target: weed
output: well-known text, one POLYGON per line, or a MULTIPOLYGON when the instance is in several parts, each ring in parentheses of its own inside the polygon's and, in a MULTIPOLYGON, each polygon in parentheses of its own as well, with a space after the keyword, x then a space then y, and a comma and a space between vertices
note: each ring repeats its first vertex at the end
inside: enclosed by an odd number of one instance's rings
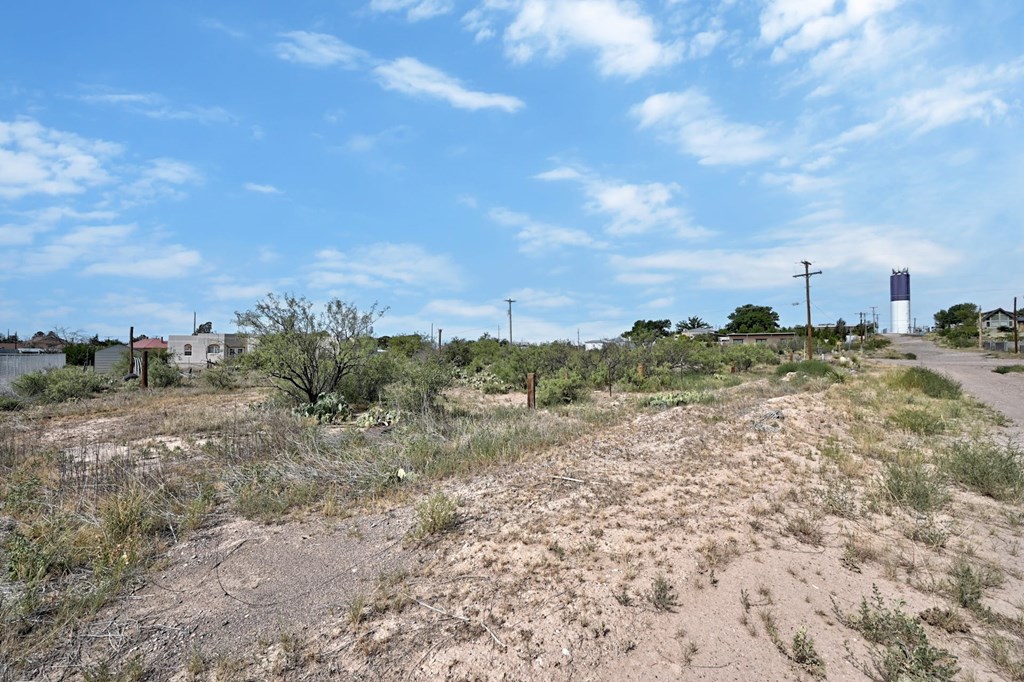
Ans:
POLYGON ((803 513, 787 518, 785 529, 787 533, 802 543, 820 547, 824 541, 824 533, 821 527, 820 520, 817 516, 809 513, 803 513))
POLYGON ((984 593, 987 588, 1000 586, 1006 578, 1000 568, 990 565, 974 565, 964 556, 960 556, 952 564, 949 571, 949 590, 957 604, 962 607, 978 611, 984 609, 981 603, 984 593))
POLYGON ((997 500, 1010 502, 1020 500, 1024 492, 1024 457, 1016 446, 1009 444, 1004 448, 989 442, 978 443, 974 442, 961 441, 954 444, 943 461, 944 467, 952 479, 982 494, 997 500))
POLYGON ((717 568, 723 568, 734 558, 739 555, 739 548, 737 540, 730 536, 725 542, 720 542, 714 538, 709 538, 697 547, 698 558, 697 565, 701 572, 709 571, 713 572, 717 568))
POLYGON ((919 512, 929 512, 942 507, 949 498, 941 474, 927 466, 920 457, 906 457, 887 464, 883 472, 882 487, 894 500, 919 512))
POLYGON ((928 436, 942 433, 945 429, 945 424, 942 419, 924 410, 910 409, 903 409, 890 416, 888 421, 899 428, 920 435, 928 436))
MULTIPOLYGON (((874 672, 882 682, 897 682, 901 680, 933 680, 941 682, 952 680, 959 670, 956 657, 948 651, 932 646, 920 622, 902 610, 904 603, 898 600, 887 607, 877 586, 873 586, 873 599, 863 598, 856 614, 847 614, 842 611, 833 597, 833 610, 838 620, 845 626, 857 631, 869 642, 874 645, 871 654, 874 672)), ((875 678, 869 671, 865 671, 870 677, 875 678)))
POLYGON ((567 554, 566 550, 556 540, 548 544, 548 548, 559 560, 563 560, 566 558, 567 554))
POLYGON ((684 649, 682 657, 683 666, 689 666, 692 664, 693 660, 699 651, 697 644, 691 640, 688 643, 684 649))
POLYGON ((413 538, 422 539, 430 536, 443 534, 453 529, 458 523, 457 501, 440 491, 432 494, 418 504, 416 508, 416 524, 412 532, 413 538))
POLYGON ((993 635, 988 639, 990 657, 994 664, 1008 675, 1009 679, 1016 681, 1024 680, 1024 650, 1019 643, 997 635, 993 635))
POLYGON ((960 384, 946 376, 923 367, 911 367, 900 370, 889 380, 892 386, 906 390, 918 391, 932 398, 953 400, 961 397, 962 389, 960 384))
POLYGON ((659 574, 652 582, 652 587, 649 598, 656 609, 667 611, 671 611, 674 607, 678 605, 678 598, 675 589, 663 575, 659 574))
POLYGON ((663 394, 653 395, 642 402, 648 407, 667 408, 683 405, 702 404, 710 404, 714 402, 715 398, 714 394, 708 391, 698 390, 689 390, 663 394))
POLYGON ((1001 374, 1014 373, 1024 373, 1024 364, 1015 364, 1013 365, 1004 365, 998 366, 991 371, 1001 374))
POLYGON ((813 638, 807 633, 806 628, 799 628, 793 637, 790 658, 814 677, 825 678, 825 663, 816 650, 813 638))
POLYGON ((367 614, 369 602, 365 595, 361 594, 357 594, 350 599, 346 605, 346 612, 347 620, 350 626, 355 627, 362 623, 367 614))
POLYGON ((856 518, 858 511, 856 491, 849 479, 835 476, 826 480, 824 488, 818 491, 818 497, 823 508, 830 514, 843 518, 856 518))
POLYGON ((933 515, 929 514, 915 519, 914 525, 906 529, 905 536, 912 540, 933 548, 945 547, 950 534, 948 525, 938 520, 933 515))
POLYGON ((621 606, 629 607, 633 605, 634 601, 624 584, 617 593, 613 594, 616 600, 621 606))

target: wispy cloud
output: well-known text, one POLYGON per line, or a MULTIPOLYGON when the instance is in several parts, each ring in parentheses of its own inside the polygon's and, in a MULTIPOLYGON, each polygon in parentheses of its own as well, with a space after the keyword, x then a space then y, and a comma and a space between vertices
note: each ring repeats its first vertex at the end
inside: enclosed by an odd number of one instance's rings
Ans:
POLYGON ((681 92, 669 92, 653 95, 631 109, 631 113, 639 122, 640 127, 656 129, 670 142, 678 146, 682 152, 695 156, 703 165, 749 164, 769 159, 780 154, 780 147, 770 140, 769 130, 760 126, 730 121, 717 110, 710 98, 695 87, 681 92))
POLYGON ((967 121, 978 121, 987 125, 1008 115, 1012 108, 1012 91, 1024 78, 1024 58, 989 68, 980 67, 957 70, 947 75, 943 83, 934 87, 920 89, 901 96, 889 102, 883 115, 878 119, 853 126, 837 137, 832 144, 839 147, 895 131, 905 131, 915 135, 922 135, 936 129, 967 121))
POLYGON ((509 292, 507 297, 515 300, 518 304, 534 308, 554 309, 576 305, 577 301, 571 296, 563 292, 529 288, 522 288, 509 292))
POLYGON ((167 100, 164 96, 154 93, 103 92, 84 95, 79 99, 88 103, 119 107, 131 113, 157 120, 170 121, 194 121, 205 124, 222 123, 237 123, 237 118, 220 106, 208 107, 189 105, 177 105, 167 100))
POLYGON ((524 0, 518 3, 489 2, 481 9, 464 17, 464 24, 481 39, 494 35, 493 16, 496 10, 515 8, 515 18, 503 33, 506 52, 513 61, 523 63, 540 56, 554 60, 561 59, 569 50, 577 49, 597 52, 597 68, 603 76, 639 77, 654 69, 678 62, 682 56, 681 46, 662 42, 658 39, 656 22, 631 0, 524 0))
POLYGON ((520 243, 520 252, 532 255, 539 255, 548 251, 566 247, 580 247, 594 249, 602 249, 607 247, 606 243, 597 240, 583 230, 559 227, 536 221, 526 214, 515 212, 503 207, 498 207, 491 210, 488 215, 492 220, 500 225, 518 228, 516 236, 520 243))
POLYGON ((762 40, 775 45, 772 56, 774 61, 784 61, 794 54, 816 49, 826 43, 840 39, 856 30, 875 17, 891 11, 901 4, 902 0, 854 0, 843 3, 837 10, 835 0, 770 0, 762 11, 760 22, 762 40))
POLYGON ((15 199, 34 194, 54 196, 83 193, 87 188, 110 183, 113 179, 104 165, 113 157, 121 154, 121 146, 100 140, 89 140, 77 135, 45 127, 31 119, 19 119, 14 121, 0 121, 0 198, 15 199))
POLYGON ((408 21, 414 22, 450 13, 454 8, 454 0, 371 0, 369 9, 379 12, 394 12, 405 11, 408 21))
POLYGON ((348 44, 333 35, 303 31, 291 31, 279 35, 284 39, 275 45, 275 52, 278 57, 286 61, 320 67, 333 66, 349 69, 359 68, 370 58, 366 52, 348 44))
POLYGON ((182 199, 185 195, 181 187, 202 183, 203 178, 200 172, 191 165, 179 160, 167 158, 160 158, 149 161, 139 172, 137 179, 121 188, 119 192, 122 205, 128 207, 161 199, 182 199))
POLYGON ((919 274, 941 273, 961 259, 958 253, 917 230, 887 225, 830 224, 804 228, 789 235, 774 235, 775 245, 762 248, 740 249, 668 250, 637 257, 612 256, 611 265, 621 273, 617 281, 624 281, 632 273, 676 275, 688 273, 697 275, 697 284, 703 288, 722 290, 754 290, 782 288, 790 282, 800 260, 810 254, 815 266, 827 271, 841 272, 847 276, 862 273, 876 273, 890 268, 893 254, 900 254, 900 263, 919 274))
POLYGON ((279 189, 272 185, 268 184, 261 184, 250 182, 245 182, 243 188, 251 192, 272 195, 278 195, 283 193, 279 189))
POLYGON ((581 184, 588 199, 586 207, 590 212, 610 216, 611 222, 607 228, 607 233, 618 235, 646 233, 657 229, 668 230, 681 237, 707 237, 711 232, 694 225, 687 212, 672 203, 682 189, 678 184, 657 182, 637 184, 605 179, 586 169, 567 166, 561 166, 537 175, 537 179, 549 181, 575 181, 581 184))
POLYGON ((440 299, 431 301, 424 307, 423 312, 435 315, 442 315, 465 318, 500 318, 501 312, 497 306, 493 305, 468 303, 460 300, 440 299))
POLYGON ((384 89, 395 90, 412 96, 425 96, 445 101, 457 108, 472 110, 495 108, 512 113, 522 108, 524 104, 520 99, 508 95, 469 90, 457 79, 414 58, 404 57, 376 67, 374 71, 384 89))
POLYGON ((447 255, 428 252, 419 245, 383 242, 346 250, 324 249, 317 252, 309 277, 310 284, 318 288, 327 288, 345 285, 366 288, 413 286, 421 289, 438 290, 458 288, 462 282, 461 271, 447 255))

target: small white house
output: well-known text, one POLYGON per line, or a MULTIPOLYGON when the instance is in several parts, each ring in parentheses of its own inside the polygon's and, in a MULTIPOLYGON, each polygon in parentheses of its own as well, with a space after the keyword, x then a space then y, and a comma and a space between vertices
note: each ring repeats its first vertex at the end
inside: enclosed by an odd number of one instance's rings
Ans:
POLYGON ((168 351, 172 362, 181 369, 204 368, 241 354, 250 349, 250 339, 245 335, 238 334, 206 333, 191 335, 169 335, 168 340, 168 351))

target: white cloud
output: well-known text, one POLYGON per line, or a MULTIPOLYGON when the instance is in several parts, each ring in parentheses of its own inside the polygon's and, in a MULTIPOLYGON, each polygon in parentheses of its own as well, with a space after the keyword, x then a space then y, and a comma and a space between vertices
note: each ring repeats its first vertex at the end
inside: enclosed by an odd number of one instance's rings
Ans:
POLYGON ((370 9, 380 12, 406 11, 407 20, 414 22, 449 13, 454 9, 454 0, 371 0, 370 9))
MULTIPOLYGON (((596 50, 598 69, 603 76, 639 77, 658 67, 674 64, 681 59, 679 46, 666 44, 658 41, 655 21, 644 13, 640 5, 632 0, 525 0, 518 5, 516 17, 504 32, 505 51, 517 63, 527 62, 539 54, 551 59, 559 59, 570 49, 596 50)), ((487 28, 482 17, 467 15, 463 22, 480 37, 487 28)))
POLYGON ((768 185, 785 187, 789 191, 795 193, 805 193, 809 192, 818 193, 834 188, 837 184, 834 178, 810 175, 803 173, 776 173, 770 172, 762 175, 762 180, 768 185))
POLYGON ((777 43, 772 55, 774 61, 784 61, 795 53, 814 50, 826 43, 840 39, 856 30, 874 18, 894 10, 903 0, 847 0, 839 11, 833 12, 836 7, 836 0, 771 0, 761 14, 761 36, 767 43, 777 43))
POLYGON ((104 253, 107 257, 86 267, 83 273, 89 275, 109 275, 148 279, 165 279, 186 277, 202 263, 202 259, 198 251, 174 244, 162 246, 155 249, 142 246, 123 246, 104 253))
POLYGON ((123 188, 120 193, 124 205, 128 206, 153 201, 159 198, 182 199, 185 195, 179 188, 185 185, 201 183, 203 179, 199 171, 189 164, 178 160, 166 158, 159 158, 150 161, 139 173, 138 179, 123 188))
POLYGON ((466 318, 499 318, 502 312, 497 306, 489 305, 470 304, 463 301, 442 299, 429 302, 422 312, 434 315, 445 315, 466 318))
POLYGON ((781 148, 768 140, 769 134, 767 129, 755 125, 731 122, 719 113, 709 98, 697 89, 692 88, 682 92, 667 92, 654 95, 632 108, 631 113, 639 122, 641 128, 657 128, 668 141, 677 145, 683 152, 697 157, 703 165, 748 164, 766 160, 778 154, 781 148))
MULTIPOLYGON (((628 271, 630 272, 621 272, 615 276, 615 281, 626 284, 631 284, 647 286, 654 285, 660 285, 670 283, 676 279, 675 275, 670 274, 628 271)), ((615 261, 620 264, 623 261, 615 261)))
POLYGON ((617 235, 646 233, 656 229, 668 229, 683 237, 701 237, 710 234, 707 230, 694 226, 688 215, 681 209, 671 204, 681 189, 676 183, 658 183, 634 184, 604 179, 585 169, 562 166, 534 176, 545 181, 574 180, 581 184, 588 199, 587 209, 591 212, 610 216, 612 221, 606 229, 608 233, 617 235))
POLYGON ((333 66, 349 69, 355 69, 362 65, 370 56, 364 51, 350 45, 332 35, 302 31, 293 31, 280 34, 284 40, 275 46, 275 52, 278 57, 286 61, 320 67, 333 66))
POLYGON ((512 298, 520 304, 533 308, 561 308, 576 305, 576 300, 572 297, 564 293, 531 288, 524 288, 515 290, 509 293, 507 298, 512 298))
POLYGON ((606 248, 607 244, 596 240, 583 230, 565 228, 549 225, 533 220, 530 216, 497 206, 489 212, 489 217, 495 222, 501 225, 520 228, 516 236, 520 243, 520 252, 535 255, 564 247, 606 248))
POLYGON ((196 121, 202 123, 235 123, 237 118, 221 107, 206 107, 190 105, 178 106, 168 102, 166 98, 156 93, 131 93, 106 92, 81 96, 82 101, 94 104, 102 104, 120 107, 130 112, 157 120, 169 120, 196 121))
POLYGON ((904 130, 916 135, 924 134, 936 129, 967 121, 979 121, 987 125, 1008 115, 1013 105, 1007 101, 1009 92, 1024 78, 1024 58, 989 68, 960 69, 949 74, 941 85, 917 90, 890 101, 883 116, 876 120, 856 125, 838 136, 831 144, 838 147, 872 138, 896 130, 904 130))
POLYGON ((214 298, 221 300, 259 299, 278 288, 272 283, 265 282, 248 285, 243 285, 231 283, 219 283, 212 286, 212 291, 214 298))
POLYGON ((88 140, 73 134, 47 128, 32 119, 19 119, 12 122, 0 121, 0 198, 17 199, 31 194, 58 195, 82 193, 88 188, 109 183, 113 179, 103 165, 110 158, 119 154, 122 150, 118 145, 98 140, 88 140))
POLYGON ((399 125, 374 133, 361 133, 352 135, 347 141, 345 146, 349 151, 357 153, 364 153, 372 151, 383 145, 403 142, 409 139, 413 130, 407 125, 399 125))
POLYGON ((324 249, 316 253, 316 259, 309 277, 311 284, 320 288, 342 285, 350 285, 367 288, 403 286, 413 286, 423 289, 451 289, 460 287, 462 277, 459 269, 447 255, 430 253, 418 245, 410 244, 377 243, 368 246, 358 247, 345 251, 334 249, 324 249))
POLYGON ((523 107, 525 103, 513 96, 469 90, 464 87, 459 80, 413 58, 407 57, 396 59, 373 69, 385 89, 394 90, 413 96, 420 95, 443 100, 457 108, 472 110, 488 108, 496 108, 512 113, 523 107))
POLYGON ((243 184, 243 186, 247 191, 264 194, 276 195, 282 193, 279 189, 272 185, 266 184, 260 184, 249 182, 243 184))
POLYGON ((847 276, 884 271, 891 267, 893 257, 898 254, 902 265, 919 274, 940 274, 962 259, 958 252, 943 245, 919 231, 898 226, 842 224, 830 223, 802 229, 790 235, 775 236, 776 245, 758 249, 721 249, 664 251, 638 257, 612 256, 611 265, 625 276, 634 272, 694 273, 698 275, 697 283, 701 288, 727 290, 751 290, 784 288, 800 268, 797 262, 808 257, 817 269, 847 276))

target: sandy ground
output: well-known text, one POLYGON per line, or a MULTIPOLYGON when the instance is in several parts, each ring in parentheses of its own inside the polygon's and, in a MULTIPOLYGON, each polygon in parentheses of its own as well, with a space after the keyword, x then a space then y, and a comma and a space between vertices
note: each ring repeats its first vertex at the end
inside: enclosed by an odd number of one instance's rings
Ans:
MULTIPOLYGON (((1023 613, 1024 561, 1019 552, 1024 518, 1012 509, 960 490, 934 522, 949 532, 945 546, 929 546, 907 539, 920 517, 872 498, 880 464, 853 451, 853 429, 885 429, 844 400, 845 385, 786 394, 764 381, 729 389, 719 403, 646 413, 508 467, 436 486, 458 502, 459 523, 453 532, 421 542, 409 540, 415 502, 432 491, 421 485, 411 498, 388 500, 347 519, 315 516, 272 526, 224 517, 175 545, 142 589, 100 612, 75 643, 84 660, 143 660, 147 679, 275 680, 811 680, 821 675, 794 656, 793 639, 801 631, 812 639, 828 680, 869 680, 871 649, 860 634, 841 623, 838 613, 852 613, 876 585, 886 600, 903 599, 907 614, 950 605, 948 568, 958 556, 983 566, 998 566, 1004 580, 987 591, 983 605, 1012 619, 1023 613)), ((990 662, 990 628, 963 611, 971 630, 954 634, 926 624, 930 640, 958 656, 962 680, 1012 680, 990 662)), ((86 421, 60 425, 64 433, 91 428, 86 421)), ((68 671, 55 668, 52 679, 68 679, 68 671)), ((100 418, 91 427, 102 431, 110 426, 100 418)), ((923 363, 930 355, 914 347, 923 363)))

